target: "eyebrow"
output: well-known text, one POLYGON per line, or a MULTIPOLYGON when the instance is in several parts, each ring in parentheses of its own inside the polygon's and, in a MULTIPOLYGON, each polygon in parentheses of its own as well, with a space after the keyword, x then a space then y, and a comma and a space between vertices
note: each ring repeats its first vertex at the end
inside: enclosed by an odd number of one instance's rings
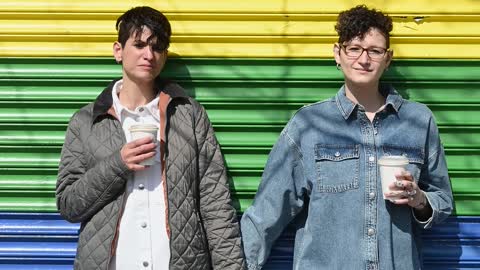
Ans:
POLYGON ((374 45, 372 46, 364 47, 359 44, 355 44, 349 43, 351 44, 344 44, 344 46, 356 46, 368 49, 371 48, 380 48, 384 49, 387 47, 385 46, 378 46, 374 45))

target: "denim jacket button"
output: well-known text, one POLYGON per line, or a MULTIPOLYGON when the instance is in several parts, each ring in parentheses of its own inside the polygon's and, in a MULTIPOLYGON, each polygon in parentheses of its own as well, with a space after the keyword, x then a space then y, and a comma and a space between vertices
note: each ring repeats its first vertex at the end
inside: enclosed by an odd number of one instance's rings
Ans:
POLYGON ((369 199, 373 200, 375 198, 375 194, 376 193, 372 192, 370 193, 369 194, 369 199))
POLYGON ((340 152, 337 151, 334 155, 336 156, 334 157, 339 157, 341 155, 340 152))
POLYGON ((375 157, 374 156, 370 156, 369 159, 370 162, 374 162, 375 161, 375 157))
POLYGON ((367 233, 369 236, 373 236, 375 234, 375 230, 371 228, 369 229, 368 229, 367 233))

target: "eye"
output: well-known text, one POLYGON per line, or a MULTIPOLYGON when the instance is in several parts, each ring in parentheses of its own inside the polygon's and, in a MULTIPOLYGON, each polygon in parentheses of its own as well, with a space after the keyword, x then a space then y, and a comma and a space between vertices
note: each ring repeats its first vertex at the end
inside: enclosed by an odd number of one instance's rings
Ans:
POLYGON ((385 52, 385 50, 380 48, 371 48, 373 49, 369 49, 369 53, 371 54, 378 55, 383 55, 385 52))
POLYGON ((362 48, 358 46, 347 46, 346 49, 347 51, 352 52, 358 52, 362 50, 362 48))
POLYGON ((152 48, 155 52, 159 52, 160 53, 164 51, 165 50, 164 46, 162 46, 159 44, 154 44, 152 47, 152 48))
POLYGON ((140 41, 135 41, 137 42, 134 42, 133 46, 138 49, 141 49, 145 47, 146 46, 148 45, 144 42, 140 41))

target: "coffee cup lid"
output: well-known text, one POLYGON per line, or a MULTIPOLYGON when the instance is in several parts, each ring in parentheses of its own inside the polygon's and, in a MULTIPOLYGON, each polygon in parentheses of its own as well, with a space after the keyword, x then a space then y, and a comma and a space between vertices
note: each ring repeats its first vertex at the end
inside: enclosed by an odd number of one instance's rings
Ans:
POLYGON ((380 165, 393 166, 403 166, 408 164, 409 162, 408 158, 404 156, 382 156, 378 161, 378 162, 380 165))
POLYGON ((136 125, 132 125, 129 129, 130 131, 147 130, 158 130, 158 126, 151 124, 134 124, 136 125))

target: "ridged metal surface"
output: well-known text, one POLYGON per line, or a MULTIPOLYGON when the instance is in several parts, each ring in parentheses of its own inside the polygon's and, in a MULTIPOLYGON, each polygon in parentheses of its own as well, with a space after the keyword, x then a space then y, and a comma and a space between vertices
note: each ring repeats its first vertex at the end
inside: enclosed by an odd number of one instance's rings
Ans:
POLYGON ((4 0, 0 6, 0 57, 37 56, 111 56, 111 43, 116 39, 114 26, 116 18, 123 12, 131 7, 139 5, 149 5, 165 12, 171 21, 173 30, 171 54, 186 57, 293 57, 332 58, 332 45, 337 39, 334 29, 335 19, 339 12, 358 4, 366 4, 383 10, 391 15, 394 20, 392 43, 396 58, 480 58, 480 4, 473 0, 458 0, 453 6, 449 0, 430 1, 426 0, 388 1, 334 1, 330 3, 323 1, 295 0, 265 0, 261 1, 249 0, 234 3, 218 0, 206 2, 190 0, 177 1, 69 1, 47 0, 43 1, 31 0, 22 1, 4 0))
MULTIPOLYGON (((280 131, 294 112, 302 106, 334 95, 342 81, 341 73, 335 69, 333 60, 283 59, 171 59, 162 75, 176 80, 205 106, 213 123, 228 165, 237 208, 243 210, 249 206, 256 191, 267 156, 280 131)), ((120 68, 110 59, 89 59, 67 58, 60 59, 4 58, 0 60, 0 211, 55 211, 54 188, 59 155, 67 122, 73 112, 96 97, 112 78, 120 76, 120 68)), ((445 148, 455 199, 456 215, 480 215, 480 61, 442 61, 410 60, 395 62, 383 79, 393 83, 404 96, 427 104, 433 111, 438 123, 445 148)))
MULTIPOLYGON (((1 213, 0 218, 0 269, 33 270, 45 269, 60 270, 72 269, 73 261, 75 254, 79 225, 65 222, 58 214, 18 213, 1 213)), ((480 265, 479 252, 480 254, 480 217, 451 217, 444 223, 424 232, 422 237, 424 242, 423 252, 424 260, 424 269, 431 270, 464 269, 478 269, 480 265)), ((291 226, 282 235, 273 247, 269 262, 264 269, 275 270, 292 269, 294 230, 291 226)))

